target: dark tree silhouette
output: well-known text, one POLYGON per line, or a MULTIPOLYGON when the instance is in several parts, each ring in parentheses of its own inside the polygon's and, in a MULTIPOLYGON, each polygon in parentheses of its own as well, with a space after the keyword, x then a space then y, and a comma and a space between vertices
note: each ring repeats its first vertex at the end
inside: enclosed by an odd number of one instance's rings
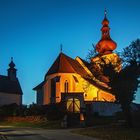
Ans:
POLYGON ((92 45, 93 49, 89 50, 88 53, 86 57, 86 61, 90 63, 91 62, 91 58, 96 56, 97 54, 96 47, 93 43, 92 45))
POLYGON ((121 54, 121 55, 123 62, 123 66, 129 65, 131 61, 137 61, 135 62, 140 63, 140 39, 135 39, 137 40, 133 41, 132 42, 128 47, 124 48, 121 54))
POLYGON ((140 81, 139 76, 140 78, 140 41, 138 38, 137 40, 132 42, 129 46, 124 49, 122 53, 123 65, 122 69, 120 72, 116 72, 114 69, 114 65, 113 67, 111 63, 104 65, 100 66, 103 68, 103 72, 109 79, 109 83, 108 83, 111 88, 112 92, 112 94, 114 94, 116 98, 116 101, 120 103, 123 111, 126 118, 127 125, 130 127, 132 127, 131 110, 130 104, 131 104, 135 97, 136 92, 140 81))
POLYGON ((116 99, 117 102, 120 103, 126 119, 127 125, 130 127, 132 127, 131 111, 131 107, 130 106, 135 97, 136 92, 139 84, 139 79, 138 79, 140 75, 140 65, 135 61, 131 61, 129 65, 124 68, 119 72, 116 72, 113 67, 111 63, 103 66, 103 70, 105 75, 108 76, 109 80, 109 83, 108 83, 111 88, 111 93, 115 95, 116 99))
POLYGON ((122 52, 118 55, 121 56, 122 69, 119 72, 115 70, 115 67, 120 65, 120 61, 119 60, 118 64, 112 65, 112 63, 111 62, 107 64, 106 63, 104 59, 101 59, 100 68, 99 70, 95 63, 94 65, 94 62, 91 62, 91 58, 94 57, 98 56, 96 50, 95 46, 93 44, 93 50, 90 50, 88 54, 87 55, 86 59, 90 64, 91 72, 93 72, 95 77, 98 79, 99 75, 103 75, 108 78, 109 82, 107 82, 111 89, 112 94, 115 95, 116 99, 116 102, 120 103, 126 119, 127 125, 130 127, 132 127, 131 111, 131 104, 134 99, 135 99, 135 95, 140 82, 140 39, 137 39, 131 43, 128 47, 124 48, 122 52))

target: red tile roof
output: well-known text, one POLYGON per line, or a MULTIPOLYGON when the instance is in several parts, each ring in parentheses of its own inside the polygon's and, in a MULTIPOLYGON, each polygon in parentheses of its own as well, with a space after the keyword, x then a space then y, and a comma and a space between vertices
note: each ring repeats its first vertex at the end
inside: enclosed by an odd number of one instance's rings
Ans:
POLYGON ((57 57, 55 61, 52 65, 48 71, 46 75, 47 76, 51 74, 58 73, 76 73, 82 76, 85 75, 87 75, 88 74, 84 68, 74 59, 72 59, 72 58, 68 56, 63 53, 60 53, 58 57, 57 57))
MULTIPOLYGON (((60 53, 59 55, 54 62, 46 74, 46 76, 45 77, 52 74, 59 73, 76 73, 80 75, 86 80, 93 85, 106 91, 109 91, 108 88, 105 87, 101 85, 95 81, 94 81, 87 77, 89 77, 89 76, 87 72, 81 65, 77 60, 73 59, 72 58, 68 56, 63 53, 60 53)), ((34 88, 32 89, 34 90, 41 89, 43 87, 44 83, 44 81, 42 82, 34 88)), ((89 63, 88 63, 84 60, 80 58, 81 60, 88 69, 89 69, 90 65, 89 63)))

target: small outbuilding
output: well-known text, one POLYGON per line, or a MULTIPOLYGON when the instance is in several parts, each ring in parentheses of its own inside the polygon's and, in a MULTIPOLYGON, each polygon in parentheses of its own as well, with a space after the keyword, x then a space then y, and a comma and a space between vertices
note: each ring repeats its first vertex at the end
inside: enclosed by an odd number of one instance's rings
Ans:
POLYGON ((11 62, 10 62, 7 76, 1 75, 0 76, 0 106, 5 105, 7 105, 15 103, 18 105, 21 105, 22 103, 22 94, 23 94, 19 81, 17 77, 17 68, 16 70, 15 65, 13 61, 13 58, 11 58, 11 62))

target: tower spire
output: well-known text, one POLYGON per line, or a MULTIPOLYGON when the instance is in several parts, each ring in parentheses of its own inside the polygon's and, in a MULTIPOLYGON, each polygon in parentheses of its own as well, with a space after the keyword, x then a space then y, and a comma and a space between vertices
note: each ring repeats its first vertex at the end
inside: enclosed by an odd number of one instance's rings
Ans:
POLYGON ((105 54, 112 53, 112 52, 117 46, 116 42, 113 41, 110 36, 109 19, 108 21, 107 16, 107 11, 105 8, 104 14, 104 18, 102 22, 102 26, 101 30, 102 34, 101 39, 97 44, 96 46, 96 50, 101 54, 105 54))
POLYGON ((12 80, 16 80, 16 73, 17 69, 15 69, 15 65, 13 61, 13 57, 11 57, 11 62, 9 64, 8 73, 8 77, 12 80))

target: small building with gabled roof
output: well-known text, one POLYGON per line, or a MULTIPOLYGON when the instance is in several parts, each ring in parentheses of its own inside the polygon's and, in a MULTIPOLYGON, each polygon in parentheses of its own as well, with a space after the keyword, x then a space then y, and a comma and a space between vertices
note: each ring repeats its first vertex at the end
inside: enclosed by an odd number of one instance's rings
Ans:
POLYGON ((7 76, 1 75, 0 76, 0 106, 5 105, 7 105, 15 103, 18 105, 21 105, 22 103, 22 95, 23 93, 18 79, 16 74, 17 70, 16 68, 15 70, 15 65, 12 58, 11 57, 11 62, 10 62, 7 76))

